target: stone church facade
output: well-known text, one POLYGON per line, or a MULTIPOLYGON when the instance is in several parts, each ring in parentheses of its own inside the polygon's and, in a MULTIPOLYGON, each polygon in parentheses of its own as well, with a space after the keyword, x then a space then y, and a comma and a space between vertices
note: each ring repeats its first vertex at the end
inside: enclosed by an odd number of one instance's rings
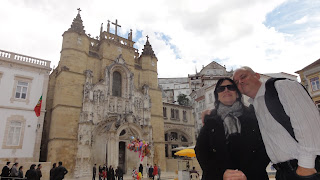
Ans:
POLYGON ((157 71, 157 59, 147 37, 147 41, 141 54, 133 47, 132 32, 128 33, 128 38, 124 38, 117 35, 117 20, 114 24, 116 28, 114 34, 110 33, 110 24, 108 20, 107 30, 100 29, 100 37, 93 38, 85 32, 79 11, 70 28, 64 32, 60 61, 58 66, 51 74, 49 80, 48 94, 46 106, 47 112, 45 116, 44 129, 41 148, 41 160, 52 162, 62 161, 73 177, 80 177, 91 175, 92 165, 96 163, 97 165, 120 166, 128 173, 141 162, 138 154, 126 148, 132 137, 141 139, 151 144, 151 155, 143 159, 142 163, 159 164, 164 171, 166 167, 162 95, 158 86, 157 71))

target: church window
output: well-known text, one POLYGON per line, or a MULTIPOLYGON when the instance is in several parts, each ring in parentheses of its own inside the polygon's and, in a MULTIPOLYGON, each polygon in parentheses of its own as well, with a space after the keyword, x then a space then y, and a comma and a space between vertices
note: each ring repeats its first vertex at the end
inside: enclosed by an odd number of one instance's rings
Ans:
POLYGON ((126 131, 124 130, 122 130, 120 134, 120 136, 122 136, 126 134, 126 131))
POLYGON ((319 77, 317 77, 310 79, 310 81, 312 86, 312 90, 315 91, 320 90, 319 77))
POLYGON ((114 71, 116 72, 113 72, 113 82, 112 91, 112 95, 115 96, 121 97, 121 87, 122 89, 121 84, 122 82, 121 75, 118 71, 114 71))
POLYGON ((165 141, 168 141, 168 133, 166 133, 165 136, 165 141))
POLYGON ((178 140, 178 134, 175 132, 171 132, 170 137, 170 138, 171 141, 176 140, 174 141, 178 140))
POLYGON ((165 107, 163 107, 163 117, 166 118, 167 118, 167 108, 165 107))
POLYGON ((182 135, 181 138, 181 142, 188 142, 187 138, 186 137, 182 135))

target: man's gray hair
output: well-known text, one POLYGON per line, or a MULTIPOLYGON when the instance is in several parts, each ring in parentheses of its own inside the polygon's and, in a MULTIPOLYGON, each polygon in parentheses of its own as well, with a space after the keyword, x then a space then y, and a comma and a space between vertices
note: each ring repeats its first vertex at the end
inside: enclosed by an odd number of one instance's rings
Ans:
POLYGON ((247 66, 243 66, 239 68, 234 71, 233 76, 235 72, 239 70, 243 70, 248 71, 253 74, 254 74, 256 73, 252 70, 253 69, 247 66))

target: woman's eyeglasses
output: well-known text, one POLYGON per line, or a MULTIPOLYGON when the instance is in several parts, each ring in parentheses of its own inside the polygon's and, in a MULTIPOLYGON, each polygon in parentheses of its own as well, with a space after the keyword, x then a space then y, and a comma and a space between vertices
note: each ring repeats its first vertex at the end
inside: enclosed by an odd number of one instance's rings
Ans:
POLYGON ((216 92, 219 93, 223 92, 225 89, 226 88, 230 91, 236 91, 236 86, 232 85, 228 85, 224 86, 220 86, 216 88, 216 92))

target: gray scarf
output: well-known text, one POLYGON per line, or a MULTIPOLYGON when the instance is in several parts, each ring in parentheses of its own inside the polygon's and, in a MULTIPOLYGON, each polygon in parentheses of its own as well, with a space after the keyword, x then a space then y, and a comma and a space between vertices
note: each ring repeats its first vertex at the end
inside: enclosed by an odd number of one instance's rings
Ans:
POLYGON ((227 106, 221 103, 219 105, 217 111, 218 116, 220 116, 223 121, 224 128, 226 137, 227 140, 231 134, 241 133, 241 124, 239 119, 237 118, 243 114, 243 105, 238 101, 237 101, 231 106, 227 106))

